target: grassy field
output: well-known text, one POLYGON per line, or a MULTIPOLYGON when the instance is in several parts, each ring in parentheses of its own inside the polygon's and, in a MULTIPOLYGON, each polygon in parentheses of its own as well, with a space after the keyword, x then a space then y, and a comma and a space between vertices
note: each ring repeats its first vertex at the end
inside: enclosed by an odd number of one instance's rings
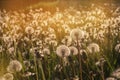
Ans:
POLYGON ((63 10, 56 8, 56 10, 53 14, 49 11, 45 11, 41 8, 33 9, 30 8, 27 12, 25 10, 15 11, 11 11, 1 10, 0 13, 0 80, 119 80, 120 78, 120 21, 120 7, 113 5, 105 4, 102 6, 93 4, 89 7, 81 6, 77 9, 73 7, 69 7, 63 10))

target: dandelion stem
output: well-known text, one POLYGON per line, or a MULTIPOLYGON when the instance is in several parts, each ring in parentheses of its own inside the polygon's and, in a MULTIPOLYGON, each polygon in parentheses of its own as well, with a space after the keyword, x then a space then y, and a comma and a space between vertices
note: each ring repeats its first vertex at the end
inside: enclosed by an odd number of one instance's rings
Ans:
POLYGON ((39 64, 40 70, 41 68, 42 76, 43 80, 46 80, 44 72, 41 61, 39 61, 40 66, 39 64))
POLYGON ((80 48, 78 39, 77 37, 77 42, 78 54, 79 52, 78 57, 80 69, 80 80, 84 80, 82 78, 82 60, 80 52, 80 48))
POLYGON ((38 72, 36 59, 34 56, 35 67, 36 73, 36 79, 39 80, 38 77, 38 72))
POLYGON ((101 69, 102 73, 101 71, 102 80, 106 80, 104 78, 104 73, 103 64, 101 65, 101 69))

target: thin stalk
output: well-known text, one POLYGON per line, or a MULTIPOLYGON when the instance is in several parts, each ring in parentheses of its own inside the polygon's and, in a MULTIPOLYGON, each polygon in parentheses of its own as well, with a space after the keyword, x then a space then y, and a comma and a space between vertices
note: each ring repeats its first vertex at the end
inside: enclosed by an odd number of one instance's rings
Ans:
MULTIPOLYGON (((39 80, 38 73, 37 64, 37 60, 35 56, 34 57, 35 68, 36 74, 36 79, 39 80)), ((31 40, 31 36, 29 34, 28 37, 29 37, 32 48, 33 49, 33 45, 31 40)), ((33 50, 32 52, 34 54, 33 50)))
POLYGON ((42 74, 42 78, 44 79, 41 80, 46 80, 44 72, 42 65, 41 60, 39 62, 39 66, 41 70, 42 74))
POLYGON ((102 63, 101 65, 101 69, 102 73, 101 71, 102 80, 105 80, 104 75, 104 71, 102 63))
POLYGON ((91 80, 94 80, 93 74, 91 77, 91 80))
POLYGON ((35 67, 36 75, 36 79, 39 80, 38 77, 38 72, 36 59, 34 56, 35 67))
POLYGON ((77 43, 78 53, 78 57, 80 69, 80 80, 84 80, 82 78, 82 60, 80 52, 80 50, 79 46, 80 48, 78 39, 77 37, 77 43))
POLYGON ((66 69, 64 63, 64 58, 66 58, 65 56, 62 61, 63 71, 67 79, 65 80, 69 80, 69 78, 67 74, 66 69))

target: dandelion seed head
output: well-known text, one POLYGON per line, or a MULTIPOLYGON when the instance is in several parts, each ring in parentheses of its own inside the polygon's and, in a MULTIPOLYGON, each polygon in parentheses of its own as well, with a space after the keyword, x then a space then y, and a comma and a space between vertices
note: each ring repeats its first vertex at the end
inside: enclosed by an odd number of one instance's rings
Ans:
POLYGON ((4 80, 13 80, 14 78, 13 74, 9 73, 6 73, 6 75, 5 73, 3 77, 6 79, 4 80))
POLYGON ((70 35, 73 40, 77 40, 78 39, 79 40, 84 37, 84 32, 82 30, 78 29, 73 29, 70 34, 70 35))
POLYGON ((115 47, 115 51, 120 53, 120 44, 117 44, 115 47))
POLYGON ((7 71, 11 73, 18 72, 22 70, 22 66, 20 62, 16 60, 12 60, 9 64, 7 68, 7 71))
POLYGON ((95 43, 90 43, 92 44, 89 44, 87 48, 90 53, 96 53, 100 51, 99 45, 95 43))
POLYGON ((34 33, 34 31, 33 27, 28 26, 28 27, 25 28, 25 32, 28 34, 30 34, 34 33))
POLYGON ((78 53, 78 49, 76 47, 72 46, 69 47, 69 48, 72 55, 77 55, 78 53))
POLYGON ((119 68, 114 71, 113 72, 111 75, 115 77, 120 79, 120 68, 119 68))
POLYGON ((57 47, 56 54, 60 57, 66 57, 70 55, 70 49, 65 45, 61 45, 57 47))
POLYGON ((43 51, 44 54, 50 55, 50 50, 48 48, 44 48, 43 51))

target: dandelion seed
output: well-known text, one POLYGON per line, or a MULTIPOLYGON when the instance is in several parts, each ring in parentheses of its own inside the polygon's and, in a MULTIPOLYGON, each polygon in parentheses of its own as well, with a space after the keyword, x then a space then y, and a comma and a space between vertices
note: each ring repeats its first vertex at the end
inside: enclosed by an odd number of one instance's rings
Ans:
POLYGON ((72 46, 68 48, 70 49, 72 55, 77 55, 78 53, 78 49, 76 47, 72 46))
POLYGON ((70 34, 71 38, 74 40, 79 40, 84 37, 84 32, 82 30, 78 29, 73 29, 70 34))
POLYGON ((70 50, 67 46, 63 45, 61 45, 57 47, 56 54, 60 57, 66 57, 70 55, 70 50))
POLYGON ((90 53, 96 53, 100 51, 99 45, 95 43, 93 43, 89 44, 89 46, 87 48, 90 53))
POLYGON ((13 74, 9 73, 7 73, 3 76, 5 79, 6 80, 13 80, 14 78, 13 74))
POLYGON ((22 70, 22 66, 20 62, 16 60, 14 60, 10 62, 7 68, 7 71, 11 73, 18 72, 20 72, 22 70))

